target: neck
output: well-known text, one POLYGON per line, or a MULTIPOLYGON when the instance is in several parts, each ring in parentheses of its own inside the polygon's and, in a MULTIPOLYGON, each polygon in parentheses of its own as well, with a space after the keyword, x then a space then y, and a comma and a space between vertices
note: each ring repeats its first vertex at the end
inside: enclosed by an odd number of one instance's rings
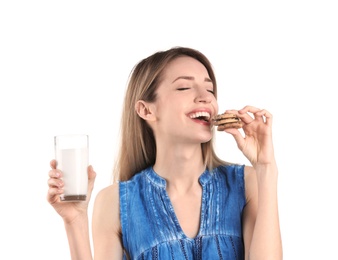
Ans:
POLYGON ((157 146, 157 151, 156 162, 154 166, 154 171, 159 175, 165 179, 167 183, 167 189, 185 192, 189 190, 199 184, 198 179, 205 169, 205 166, 203 161, 201 145, 197 144, 192 146, 187 146, 163 147, 157 146))

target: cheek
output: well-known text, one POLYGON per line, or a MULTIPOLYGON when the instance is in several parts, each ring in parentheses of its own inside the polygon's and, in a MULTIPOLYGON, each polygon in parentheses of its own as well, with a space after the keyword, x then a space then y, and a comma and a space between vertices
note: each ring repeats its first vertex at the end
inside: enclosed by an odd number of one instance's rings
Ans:
POLYGON ((175 115, 176 111, 175 113, 176 106, 171 103, 173 102, 168 102, 168 100, 158 100, 154 105, 155 117, 156 115, 157 121, 163 121, 164 119, 168 120, 167 119, 171 120, 171 118, 175 115))

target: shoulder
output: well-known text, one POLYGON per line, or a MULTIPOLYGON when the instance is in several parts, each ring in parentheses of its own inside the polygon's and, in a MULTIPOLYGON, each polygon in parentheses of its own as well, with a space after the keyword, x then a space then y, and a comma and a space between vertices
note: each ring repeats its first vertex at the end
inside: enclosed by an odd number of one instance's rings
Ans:
POLYGON ((119 208, 119 187, 118 183, 114 183, 99 191, 94 202, 93 219, 94 225, 96 222, 96 226, 108 227, 113 228, 117 231, 120 227, 119 208), (103 220, 107 220, 106 222, 103 220))
POLYGON ((138 189, 146 182, 148 178, 146 177, 149 173, 151 170, 151 168, 147 168, 137 173, 132 177, 129 180, 121 181, 118 183, 119 189, 119 193, 123 201, 123 195, 127 192, 132 192, 136 189, 138 189))
POLYGON ((119 186, 117 182, 106 187, 99 191, 96 197, 95 201, 95 205, 101 206, 99 205, 105 204, 114 205, 118 203, 119 199, 119 186))

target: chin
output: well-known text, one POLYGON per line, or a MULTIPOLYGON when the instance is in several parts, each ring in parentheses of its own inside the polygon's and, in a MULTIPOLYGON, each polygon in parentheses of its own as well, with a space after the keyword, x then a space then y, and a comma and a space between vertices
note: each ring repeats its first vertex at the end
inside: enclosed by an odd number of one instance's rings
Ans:
POLYGON ((199 138, 199 142, 201 143, 205 143, 209 142, 212 138, 213 137, 211 133, 203 135, 202 134, 199 138))

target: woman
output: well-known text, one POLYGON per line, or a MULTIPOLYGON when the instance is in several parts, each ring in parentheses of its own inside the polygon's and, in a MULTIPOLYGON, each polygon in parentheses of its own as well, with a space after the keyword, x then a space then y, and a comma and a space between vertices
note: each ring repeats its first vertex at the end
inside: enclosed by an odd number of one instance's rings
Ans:
MULTIPOLYGON (((136 65, 131 75, 125 98, 122 120, 122 132, 121 145, 115 171, 115 182, 98 193, 94 206, 92 224, 94 259, 258 259, 282 259, 282 247, 278 213, 277 186, 278 172, 272 144, 272 116, 268 111, 249 106, 239 110, 227 110, 242 119, 244 136, 235 128, 223 130, 233 136, 239 148, 250 162, 251 166, 233 164, 223 161, 216 156, 212 145, 213 129, 211 118, 218 114, 216 79, 210 61, 196 49, 177 47, 162 52, 158 52, 146 58, 136 65)), ((63 218, 68 238, 72 259, 92 259, 89 234, 87 209, 96 174, 91 166, 88 169, 89 186, 87 202, 67 203, 60 202, 59 196, 63 191, 62 172, 56 169, 56 162, 52 159, 48 182, 49 186, 47 200, 63 218)))

